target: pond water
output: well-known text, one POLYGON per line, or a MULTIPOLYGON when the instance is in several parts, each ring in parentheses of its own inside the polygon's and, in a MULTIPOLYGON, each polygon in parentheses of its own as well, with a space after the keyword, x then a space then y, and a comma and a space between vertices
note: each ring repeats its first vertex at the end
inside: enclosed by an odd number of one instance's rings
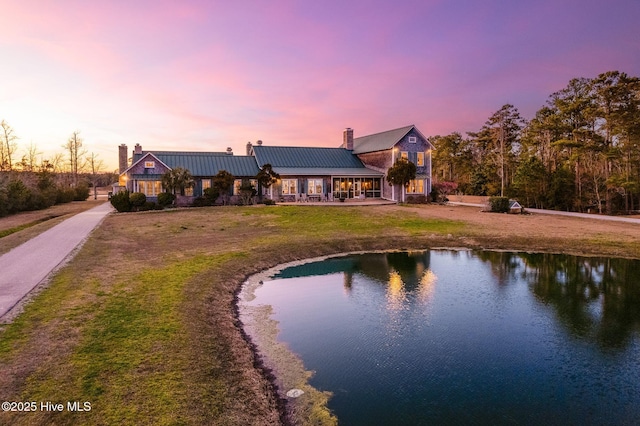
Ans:
MULTIPOLYGON (((307 385, 331 393, 327 406, 343 425, 518 424, 637 424, 640 418, 640 262, 633 260, 577 257, 561 255, 471 251, 433 250, 421 252, 393 252, 349 255, 292 266, 263 276, 261 283, 246 287, 240 302, 241 319, 264 356, 269 358, 264 335, 271 333, 302 361, 305 369, 314 372, 307 385), (250 320, 251 312, 268 306, 266 317, 250 320), (260 327, 268 319, 277 327, 260 327)), ((268 360, 277 375, 287 369, 282 358, 268 360)), ((298 387, 299 379, 288 378, 280 387, 298 387)), ((302 404, 305 394, 292 404, 302 404)))

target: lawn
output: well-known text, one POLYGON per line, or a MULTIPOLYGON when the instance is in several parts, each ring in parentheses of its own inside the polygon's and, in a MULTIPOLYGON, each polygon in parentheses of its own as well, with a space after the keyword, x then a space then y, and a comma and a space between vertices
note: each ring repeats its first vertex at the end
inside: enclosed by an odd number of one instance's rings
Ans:
POLYGON ((0 330, 0 400, 5 401, 48 401, 65 404, 69 401, 91 402, 90 412, 0 412, 0 424, 183 424, 256 425, 281 424, 283 406, 238 322, 235 301, 240 284, 251 274, 283 262, 341 252, 381 249, 410 249, 434 247, 470 247, 640 257, 640 226, 558 217, 494 215, 466 207, 433 206, 319 207, 311 206, 259 206, 206 208, 110 215, 77 255, 28 306, 22 315, 0 330))

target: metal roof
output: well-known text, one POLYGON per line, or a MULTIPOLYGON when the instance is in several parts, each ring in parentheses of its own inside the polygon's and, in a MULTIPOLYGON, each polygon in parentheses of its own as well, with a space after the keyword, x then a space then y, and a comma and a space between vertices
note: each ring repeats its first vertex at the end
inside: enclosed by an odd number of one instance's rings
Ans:
POLYGON ((364 167, 360 168, 297 168, 277 167, 273 167, 274 171, 282 176, 333 176, 338 177, 342 176, 344 177, 348 176, 369 177, 382 177, 383 173, 370 169, 364 167))
POLYGON ((354 138, 354 146, 353 153, 357 154, 371 152, 380 151, 390 149, 412 130, 416 127, 414 125, 410 125, 401 128, 370 135, 354 138))
POLYGON ((253 147, 256 158, 259 165, 270 164, 274 169, 281 168, 286 168, 307 169, 311 168, 322 169, 328 169, 323 174, 332 174, 331 169, 363 169, 367 170, 358 157, 354 155, 351 151, 341 148, 294 147, 287 147, 258 145, 253 147))
POLYGON ((238 156, 220 152, 186 152, 164 151, 145 151, 151 153, 170 168, 182 167, 190 171, 193 176, 215 176, 220 170, 225 170, 235 176, 244 177, 255 177, 260 170, 253 156, 238 156))

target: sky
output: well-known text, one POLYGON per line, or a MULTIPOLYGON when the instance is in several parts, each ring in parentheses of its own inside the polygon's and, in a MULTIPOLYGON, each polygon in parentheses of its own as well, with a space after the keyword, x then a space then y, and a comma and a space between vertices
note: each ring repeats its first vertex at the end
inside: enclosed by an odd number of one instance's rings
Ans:
POLYGON ((79 131, 86 149, 104 161, 106 171, 116 170, 119 144, 141 144, 144 150, 224 151, 231 146, 235 154, 244 154, 247 141, 282 146, 339 146, 345 127, 353 128, 355 137, 415 124, 426 137, 479 130, 491 114, 509 102, 530 120, 551 94, 565 87, 573 77, 593 78, 606 71, 616 70, 640 77, 640 0, 421 0, 308 0, 210 0, 206 1, 118 0, 0 0, 0 120, 6 120, 18 137, 18 158, 33 143, 46 159, 62 148, 74 131, 79 131))

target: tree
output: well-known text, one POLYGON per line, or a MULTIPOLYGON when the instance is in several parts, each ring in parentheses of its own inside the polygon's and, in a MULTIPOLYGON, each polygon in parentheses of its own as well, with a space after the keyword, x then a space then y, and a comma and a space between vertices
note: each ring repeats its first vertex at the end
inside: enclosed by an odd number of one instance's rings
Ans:
POLYGON ((0 123, 0 170, 13 170, 13 156, 17 147, 17 143, 15 142, 17 138, 12 127, 3 119, 0 123))
POLYGON ((78 182, 78 173, 82 171, 84 167, 84 157, 87 153, 86 149, 83 148, 83 139, 79 136, 80 132, 78 131, 74 131, 71 136, 63 147, 67 150, 69 157, 69 164, 74 186, 77 186, 78 182))
POLYGON ((515 169, 516 159, 520 149, 520 136, 525 123, 524 119, 520 115, 516 107, 510 104, 505 104, 503 107, 492 115, 485 124, 479 135, 482 140, 484 148, 484 156, 488 161, 492 162, 500 180, 500 196, 504 196, 506 188, 515 169))
POLYGON ((185 190, 194 186, 195 182, 189 170, 179 167, 173 169, 166 172, 161 179, 165 189, 175 195, 178 191, 183 197, 185 194, 185 190))
POLYGON ((531 156, 521 160, 515 172, 513 182, 511 193, 520 200, 522 204, 526 207, 544 208, 543 204, 544 190, 546 171, 542 162, 537 156, 531 156))
POLYGON ((445 136, 435 136, 429 139, 436 149, 433 152, 433 177, 435 182, 446 181, 455 182, 459 184, 460 189, 464 191, 469 189, 473 167, 473 155, 469 140, 462 137, 460 133, 456 132, 445 136))
POLYGON ((221 170, 213 177, 213 181, 212 185, 218 192, 222 196, 223 204, 227 204, 229 200, 229 193, 234 184, 235 178, 233 175, 225 170, 221 170))
POLYGON ((405 188, 410 181, 416 178, 416 165, 404 158, 398 158, 392 167, 390 167, 387 172, 387 181, 392 185, 400 185, 402 189, 402 202, 404 202, 405 188))
POLYGON ((280 178, 279 174, 273 171, 271 164, 268 163, 263 165, 263 166, 256 176, 256 179, 258 183, 258 195, 262 200, 262 188, 267 189, 271 187, 280 178))
POLYGON ((94 199, 97 199, 97 189, 98 175, 103 167, 104 165, 102 160, 97 158, 97 154, 92 152, 86 159, 88 164, 91 171, 92 179, 92 183, 94 195, 94 199))

